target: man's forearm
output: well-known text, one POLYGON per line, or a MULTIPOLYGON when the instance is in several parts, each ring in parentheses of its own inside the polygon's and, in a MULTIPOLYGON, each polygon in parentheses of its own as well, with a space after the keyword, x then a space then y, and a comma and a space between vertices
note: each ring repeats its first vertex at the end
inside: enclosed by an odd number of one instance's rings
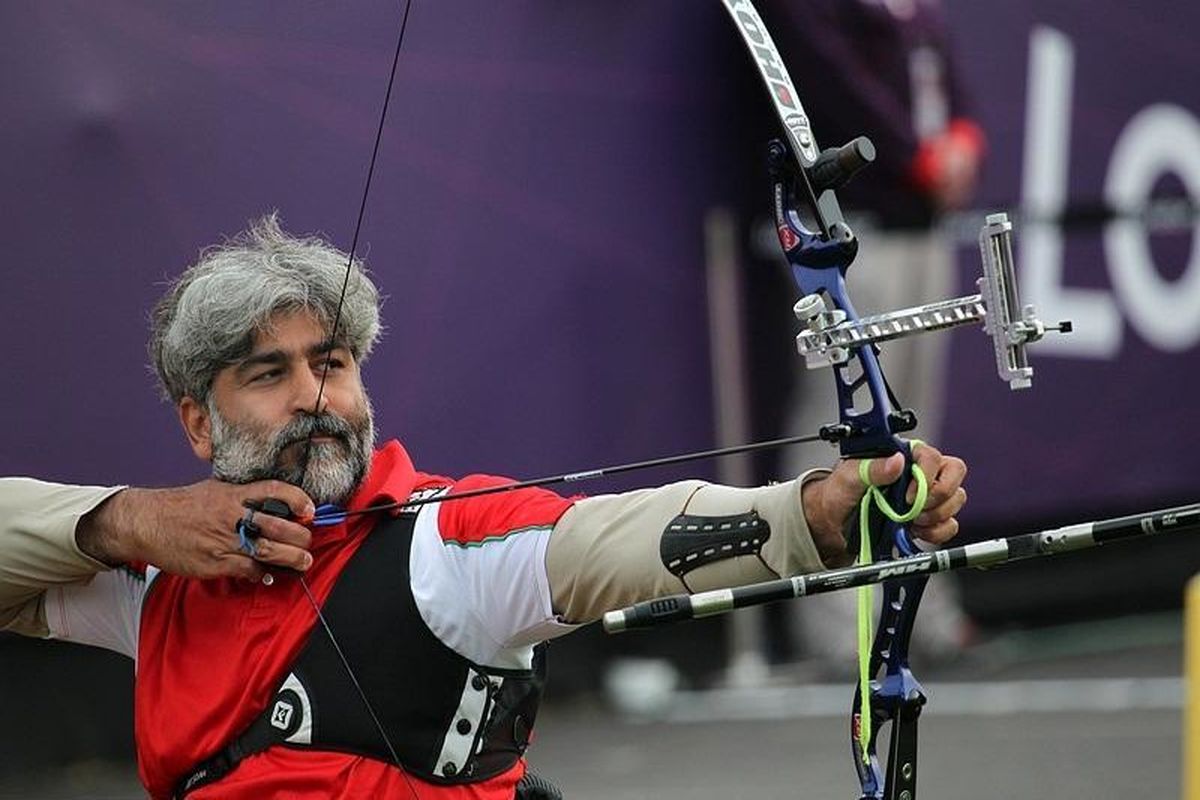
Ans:
POLYGON ((234 528, 247 507, 269 498, 285 501, 296 518, 312 517, 313 501, 295 486, 271 480, 238 485, 210 479, 186 486, 153 489, 118 487, 107 488, 67 486, 20 478, 0 479, 0 611, 9 600, 23 601, 54 585, 79 581, 107 568, 133 562, 145 562, 171 574, 197 578, 236 577, 255 581, 267 565, 304 571, 311 565, 311 533, 299 520, 260 514, 254 523, 260 532, 253 557, 242 550, 234 528))
POLYGON ((75 535, 77 545, 84 554, 109 566, 116 566, 137 559, 137 552, 134 537, 137 531, 145 527, 147 510, 153 507, 150 496, 155 490, 128 488, 109 497, 80 518, 75 535))
POLYGON ((767 487, 742 489, 689 481, 653 489, 581 500, 563 515, 550 538, 546 562, 555 611, 569 622, 578 623, 598 618, 604 611, 661 595, 749 583, 822 568, 821 548, 813 537, 801 506, 801 485, 826 473, 814 470, 798 480, 767 487), (689 515, 680 539, 695 538, 696 556, 680 551, 681 563, 675 566, 664 559, 664 533, 682 515, 689 515), (766 524, 747 537, 746 548, 727 538, 725 523, 732 521, 729 535, 741 536, 739 522, 752 520, 766 524), (714 523, 715 531, 711 538, 700 529, 706 521, 714 523), (689 535, 692 524, 698 526, 695 537, 689 535), (694 558, 695 568, 686 564, 694 558))

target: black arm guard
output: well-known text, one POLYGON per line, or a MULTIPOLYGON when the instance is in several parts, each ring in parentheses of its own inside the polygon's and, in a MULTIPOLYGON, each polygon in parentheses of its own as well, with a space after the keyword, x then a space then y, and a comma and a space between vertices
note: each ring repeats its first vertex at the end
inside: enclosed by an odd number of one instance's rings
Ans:
POLYGON ((660 553, 663 565, 681 580, 688 572, 712 562, 745 555, 757 556, 770 536, 770 527, 756 512, 752 511, 743 514, 717 517, 708 516, 680 515, 674 518, 663 533, 660 544, 660 553))

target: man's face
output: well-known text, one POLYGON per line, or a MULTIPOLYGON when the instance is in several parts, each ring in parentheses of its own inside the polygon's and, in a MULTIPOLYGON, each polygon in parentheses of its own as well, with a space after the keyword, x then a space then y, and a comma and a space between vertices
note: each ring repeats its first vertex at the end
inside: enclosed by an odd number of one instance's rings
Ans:
POLYGON ((197 455, 212 461, 214 477, 239 484, 262 479, 278 479, 300 486, 317 503, 344 503, 364 477, 370 462, 374 439, 372 414, 353 355, 343 347, 330 347, 325 330, 309 312, 297 312, 273 317, 270 328, 257 334, 251 354, 220 372, 215 379, 207 406, 202 413, 190 413, 181 403, 181 416, 197 455), (327 361, 328 367, 318 415, 313 413, 327 361))

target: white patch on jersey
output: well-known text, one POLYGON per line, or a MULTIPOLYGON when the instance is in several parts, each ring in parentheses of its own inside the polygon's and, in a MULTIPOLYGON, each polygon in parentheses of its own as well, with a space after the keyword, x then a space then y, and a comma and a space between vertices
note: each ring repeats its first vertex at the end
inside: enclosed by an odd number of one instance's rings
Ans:
POLYGON ((440 502, 421 508, 414 529, 410 560, 413 594, 419 611, 427 626, 442 642, 477 665, 506 669, 530 669, 533 644, 574 630, 577 626, 561 624, 554 615, 544 560, 552 527, 529 527, 506 537, 467 546, 445 542, 438 528, 440 502))

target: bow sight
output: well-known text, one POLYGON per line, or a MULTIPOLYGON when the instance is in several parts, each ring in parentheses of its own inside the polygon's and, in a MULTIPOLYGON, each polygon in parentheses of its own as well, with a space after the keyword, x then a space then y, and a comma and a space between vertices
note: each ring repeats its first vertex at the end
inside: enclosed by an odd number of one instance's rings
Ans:
POLYGON ((1031 387, 1033 370, 1028 361, 1026 346, 1038 340, 1051 330, 1067 333, 1073 328, 1069 320, 1049 327, 1037 318, 1033 306, 1020 304, 1011 246, 1012 226, 1005 213, 989 214, 978 236, 984 273, 977 281, 979 293, 849 320, 843 310, 829 309, 820 294, 806 294, 794 306, 794 314, 808 328, 796 336, 797 349, 810 369, 845 363, 852 348, 972 323, 983 323, 984 331, 991 335, 999 375, 1013 390, 1031 387))
MULTIPOLYGON (((977 280, 978 293, 854 319, 842 308, 828 305, 825 293, 807 293, 792 308, 798 320, 807 327, 796 336, 797 349, 809 369, 848 363, 853 348, 978 322, 991 336, 999 375, 1013 390, 1031 387, 1033 370, 1028 361, 1026 346, 1041 339, 1048 331, 1071 332, 1070 320, 1049 326, 1038 319, 1033 306, 1020 303, 1011 242, 1013 226, 1004 212, 988 215, 978 237, 984 275, 977 280)), ((782 248, 795 269, 800 266, 839 270, 844 274, 857 253, 857 239, 844 220, 833 192, 876 159, 875 147, 867 137, 861 135, 845 145, 822 150, 811 163, 781 140, 773 140, 768 147, 768 168, 774 182, 775 222, 782 248), (810 209, 821 236, 808 233, 798 210, 801 205, 810 209)), ((909 411, 907 419, 898 419, 898 430, 912 430, 916 422, 909 411)), ((808 142, 815 144, 807 127, 808 142)), ((805 286, 797 272, 797 284, 805 286)))

